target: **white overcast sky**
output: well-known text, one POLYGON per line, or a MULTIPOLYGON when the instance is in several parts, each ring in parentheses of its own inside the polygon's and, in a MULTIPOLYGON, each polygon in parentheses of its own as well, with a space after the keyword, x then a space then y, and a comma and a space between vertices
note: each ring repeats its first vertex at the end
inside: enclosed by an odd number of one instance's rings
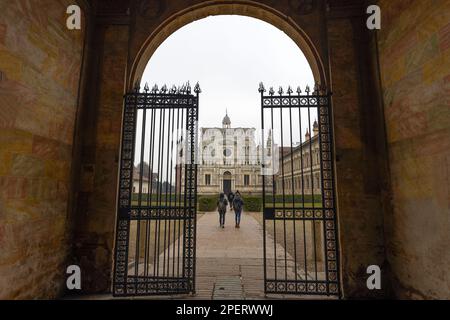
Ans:
POLYGON ((148 82, 151 87, 156 82, 161 88, 161 84, 178 85, 190 81, 192 87, 198 81, 203 89, 200 96, 199 127, 220 127, 227 108, 233 127, 260 127, 260 95, 258 91, 258 82, 263 81, 266 87, 274 86, 276 91, 281 84, 285 90, 289 84, 295 89, 299 84, 303 90, 308 83, 312 87, 314 83, 312 72, 306 59, 297 45, 283 32, 270 24, 254 18, 227 15, 229 16, 213 16, 193 22, 176 31, 163 42, 151 58, 144 73, 142 81, 148 82))

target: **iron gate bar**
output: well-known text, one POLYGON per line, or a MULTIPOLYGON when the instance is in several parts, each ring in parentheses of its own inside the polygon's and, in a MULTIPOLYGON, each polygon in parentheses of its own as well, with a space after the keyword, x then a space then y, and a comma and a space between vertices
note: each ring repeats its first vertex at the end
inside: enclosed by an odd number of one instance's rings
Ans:
MULTIPOLYGON (((276 223, 274 219, 273 223, 274 233, 274 256, 275 262, 274 266, 275 282, 277 279, 277 266, 276 259, 277 255, 276 244, 277 244, 276 239, 276 223)), ((271 109, 271 128, 272 132, 274 128, 273 117, 273 109, 271 109)), ((275 194, 275 180, 273 180, 273 194, 275 194)), ((275 208, 275 197, 273 197, 273 202, 275 208)), ((263 185, 264 183, 264 176, 263 178, 263 185)), ((267 278, 265 275, 265 279, 267 278)), ((266 264, 266 263, 267 262, 263 263, 266 264)))
MULTIPOLYGON (((292 186, 292 196, 293 198, 292 209, 294 213, 295 202, 294 191, 294 173, 293 175, 294 170, 293 161, 294 163, 293 154, 293 142, 292 135, 293 137, 292 122, 292 109, 290 101, 289 102, 289 116, 290 122, 289 120, 290 135, 291 139, 290 140, 291 162, 291 168, 292 176, 291 174, 292 182, 291 180, 292 186)), ((296 235, 295 220, 292 220, 293 224, 294 240, 294 269, 297 270, 297 254, 296 239, 296 235)), ((289 97, 293 91, 292 90, 290 86, 289 85, 288 92, 287 90, 289 97)), ((298 275, 296 271, 295 273, 295 281, 299 280, 298 279, 298 275)))
MULTIPOLYGON (((178 220, 178 238, 178 245, 177 249, 178 249, 177 255, 178 257, 177 272, 177 276, 180 277, 180 269, 179 258, 181 254, 180 252, 181 246, 181 240, 180 242, 181 236, 181 220, 178 220)), ((182 187, 180 182, 182 178, 180 174, 179 181, 180 181, 179 183, 180 188, 179 191, 179 204, 180 206, 182 202, 181 202, 184 197, 182 197, 181 192, 182 187)), ((180 125, 184 123, 184 110, 183 108, 182 113, 181 121, 180 125)), ((180 132, 180 140, 182 140, 183 134, 184 133, 180 132)), ((182 224, 185 225, 185 223, 182 224)), ((184 234, 183 237, 184 239, 184 234)), ((184 246, 184 241, 183 244, 184 246)))
MULTIPOLYGON (((302 207, 305 207, 305 195, 304 180, 303 149, 303 145, 304 144, 300 143, 300 152, 301 166, 300 164, 301 169, 302 189, 302 207)), ((302 221, 303 229, 303 238, 304 256, 307 257, 306 240, 306 225, 305 220, 302 221)), ((301 112, 301 108, 299 111, 299 132, 300 138, 302 137, 302 133, 301 112)), ((305 259, 304 263, 305 273, 306 275, 308 274, 308 270, 307 259, 305 259)), ((308 287, 308 278, 306 277, 305 280, 305 287, 308 287)), ((301 90, 299 87, 297 90, 297 94, 299 95, 301 94, 301 90)))
MULTIPOLYGON (((286 225, 285 220, 283 220, 284 236, 284 245, 285 251, 284 249, 284 254, 285 262, 284 260, 285 275, 285 279, 287 279, 287 251, 286 230, 286 225)), ((283 209, 283 212, 285 212, 285 193, 284 172, 284 167, 283 163, 281 167, 282 171, 282 178, 283 176, 282 185, 283 209)), ((283 149, 284 143, 283 138, 284 134, 283 127, 283 110, 284 109, 280 108, 280 116, 281 136, 281 145, 283 149)), ((281 87, 280 86, 279 94, 282 95, 283 91, 281 87)), ((274 228, 274 232, 276 232, 276 225, 274 228)), ((276 255, 275 257, 275 265, 276 263, 276 255)))
MULTIPOLYGON (((281 157, 281 180, 278 173, 272 173, 272 208, 267 201, 266 176, 263 174, 263 228, 265 293, 333 295, 340 296, 339 271, 339 247, 337 233, 337 219, 335 203, 332 124, 331 119, 331 93, 327 93, 325 88, 316 84, 312 93, 309 88, 302 95, 301 88, 297 88, 297 95, 292 95, 293 91, 290 86, 285 95, 281 86, 276 97, 274 90, 270 88, 269 95, 265 95, 266 90, 261 82, 259 89, 261 96, 261 119, 263 132, 262 136, 264 145, 265 111, 269 111, 271 135, 273 138, 274 120, 274 110, 280 109, 279 119, 280 123, 281 157), (277 241, 277 221, 281 221, 283 233, 282 241, 285 249, 284 262, 284 277, 279 277, 276 245, 277 241), (286 227, 288 221, 292 221, 293 235, 294 276, 288 276, 287 239, 286 227), (273 228, 274 248, 273 265, 269 266, 267 242, 268 221, 273 219, 273 228), (302 223, 303 229, 303 270, 298 263, 298 255, 296 222, 302 223), (298 112, 298 123, 300 139, 299 147, 293 147, 293 108, 298 112), (310 224, 312 243, 311 253, 313 261, 313 271, 308 270, 308 256, 306 230, 306 223, 310 224), (290 139, 289 146, 284 148, 283 110, 287 110, 289 118, 289 130, 290 139), (310 135, 302 142, 302 110, 306 111, 308 124, 306 128, 310 135), (312 131, 311 111, 312 107, 318 114, 312 131), (301 161, 296 172, 294 166, 294 154, 300 150, 296 165, 301 161), (317 192, 320 186, 320 195, 321 207, 316 205, 317 192), (319 250, 321 258, 321 275, 319 280, 319 250), (306 196, 311 196, 311 203, 306 207, 306 196), (292 198, 291 203, 287 205, 287 197, 290 193, 292 198), (278 195, 282 198, 281 206, 277 205, 278 195), (296 191, 301 191, 301 199, 298 199, 296 191), (304 273, 299 281, 299 271, 304 273), (314 141, 318 143, 318 148, 313 146, 314 141), (270 278, 268 272, 273 270, 273 274, 270 278), (284 152, 286 148, 290 149, 289 154, 284 152), (287 194, 285 185, 291 191, 287 194), (310 189, 310 193, 305 193, 306 189, 310 189), (288 169, 290 157, 290 173, 288 169)), ((266 164, 263 153, 263 167, 266 164)))
POLYGON ((200 86, 196 85, 191 95, 191 86, 187 84, 181 87, 168 90, 164 85, 160 90, 156 85, 151 91, 146 84, 142 93, 138 86, 124 97, 124 107, 119 177, 119 187, 116 232, 114 274, 113 279, 113 296, 157 295, 195 293, 195 241, 196 233, 197 167, 195 162, 197 138, 198 105, 200 86), (189 150, 184 156, 188 163, 178 164, 178 147, 189 150), (134 187, 134 169, 138 170, 137 188, 134 187), (130 242, 133 235, 135 249, 130 253, 130 242), (136 227, 135 236, 130 232, 132 223, 136 227), (136 145, 137 133, 140 133, 140 144, 136 145), (145 171, 148 167, 147 181, 144 181, 145 171), (134 161, 139 161, 139 166, 135 168, 134 161), (140 129, 137 123, 141 116, 140 129), (147 159, 148 154, 147 168, 143 165, 147 159), (150 146, 146 154, 146 145, 150 146), (175 186, 172 185, 175 174, 175 186), (174 165, 174 155, 177 160, 174 165), (184 175, 184 185, 182 179, 184 175))
MULTIPOLYGON (((265 281, 267 273, 266 260, 266 231, 265 233, 266 227, 266 220, 263 216, 263 254, 264 264, 263 262, 264 281, 265 281)), ((263 101, 261 98, 261 120, 262 128, 261 132, 262 138, 261 143, 263 147, 264 145, 265 140, 264 129, 264 118, 263 105, 263 101)), ((265 196, 266 192, 265 179, 264 181, 265 170, 262 175, 263 176, 262 183, 262 192, 263 194, 262 203, 264 209, 266 205, 265 196)), ((265 153, 263 149, 262 156, 262 162, 261 162, 263 171, 265 168, 266 166, 265 157, 265 153)), ((264 86, 260 85, 259 92, 263 95, 265 91, 264 86)), ((274 189, 274 183, 273 181, 272 186, 274 189)))
MULTIPOLYGON (((313 211, 315 206, 314 195, 314 180, 313 175, 314 175, 312 167, 313 166, 312 157, 312 140, 311 142, 313 132, 311 129, 311 120, 310 107, 307 108, 308 116, 308 124, 309 132, 311 136, 310 139, 309 148, 310 152, 309 153, 310 173, 311 189, 312 199, 312 203, 313 211)), ((316 229, 314 223, 313 224, 313 240, 314 244, 313 248, 314 256, 314 266, 315 278, 316 282, 318 280, 317 265, 317 249, 315 243, 316 245, 316 229)), ((308 88, 307 91, 309 91, 308 88)))
MULTIPOLYGON (((148 178, 149 182, 148 185, 149 195, 147 198, 147 206, 149 206, 151 202, 153 195, 153 179, 154 157, 154 148, 149 148, 149 169, 148 178)), ((145 259, 144 258, 145 270, 145 276, 148 277, 149 273, 149 260, 150 258, 148 250, 149 250, 151 238, 151 222, 147 220, 146 236, 145 259)), ((150 141, 150 145, 154 145, 155 132, 156 114, 156 110, 152 109, 151 112, 151 122, 150 141)), ((145 289, 148 290, 148 284, 145 289)), ((134 218, 131 216, 130 214, 130 218, 134 218)), ((155 229, 156 231, 156 226, 155 229)))
MULTIPOLYGON (((171 140, 170 138, 169 140, 171 145, 170 146, 170 178, 168 186, 170 186, 169 203, 168 207, 170 208, 172 204, 172 189, 173 189, 172 185, 173 181, 172 177, 173 171, 173 136, 171 136, 174 132, 174 127, 175 111, 173 108, 171 111, 172 115, 171 120, 172 120, 170 134, 171 140)), ((169 249, 167 253, 168 255, 167 272, 168 276, 170 273, 170 256, 171 252, 169 247, 169 249)), ((169 220, 168 239, 168 243, 171 243, 171 220, 169 220)), ((175 257, 173 254, 172 259, 174 262, 175 257)), ((167 173, 169 176, 169 172, 167 169, 167 173)), ((168 212, 172 212, 171 208, 168 212)), ((166 196, 167 194, 167 189, 166 191, 166 196)), ((167 201, 166 199, 166 203, 167 205, 167 201)), ((175 227, 174 230, 175 232, 175 227)), ((174 241, 176 240, 175 238, 174 241)))

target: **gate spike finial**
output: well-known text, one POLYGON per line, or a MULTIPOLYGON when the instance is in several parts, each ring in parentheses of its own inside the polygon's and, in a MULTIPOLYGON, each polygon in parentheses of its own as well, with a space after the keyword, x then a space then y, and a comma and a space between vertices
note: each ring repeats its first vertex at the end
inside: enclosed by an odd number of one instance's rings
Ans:
POLYGON ((167 91, 167 86, 165 83, 161 89, 161 93, 166 93, 167 91))
POLYGON ((293 91, 290 85, 289 84, 287 92, 289 94, 287 95, 291 95, 293 92, 293 91))
POLYGON ((297 90, 298 95, 300 95, 302 92, 300 85, 299 87, 298 85, 297 90))
POLYGON ((152 89, 152 92, 156 94, 157 92, 158 94, 159 89, 157 84, 155 84, 152 89))
POLYGON ((175 85, 173 85, 171 89, 171 93, 174 94, 177 92, 177 89, 175 85))
POLYGON ((305 93, 306 92, 309 96, 310 90, 310 88, 308 84, 306 87, 305 93))
POLYGON ((266 90, 262 81, 261 83, 260 81, 259 85, 258 92, 262 93, 266 92, 266 90))
POLYGON ((282 95, 284 91, 283 90, 282 86, 280 86, 278 91, 279 95, 282 95))
POLYGON ((198 81, 196 85, 195 84, 194 92, 197 94, 201 93, 201 89, 198 81))
POLYGON ((191 93, 191 86, 189 81, 187 82, 186 93, 189 94, 191 93))
POLYGON ((150 91, 148 83, 146 81, 144 88, 145 93, 148 93, 150 91))
POLYGON ((274 88, 272 87, 270 87, 269 91, 269 95, 272 96, 275 94, 274 88))

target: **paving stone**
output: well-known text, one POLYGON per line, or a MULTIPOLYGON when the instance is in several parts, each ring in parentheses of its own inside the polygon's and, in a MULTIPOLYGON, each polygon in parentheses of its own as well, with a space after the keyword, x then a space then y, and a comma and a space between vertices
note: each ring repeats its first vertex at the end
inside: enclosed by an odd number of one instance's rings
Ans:
MULTIPOLYGON (((261 225, 251 216, 244 214, 240 230, 228 225, 223 229, 218 227, 217 213, 206 213, 198 219, 197 226, 196 295, 179 295, 166 297, 168 299, 219 299, 223 300, 230 299, 265 299, 264 286, 263 232, 261 225)), ((284 276, 286 271, 289 278, 294 278, 295 274, 293 258, 285 251, 281 245, 277 244, 277 257, 284 260, 277 261, 278 274, 284 276), (285 254, 288 260, 285 267, 284 259, 285 254)), ((269 299, 291 299, 300 298, 300 296, 273 295, 269 299)), ((298 279, 303 279, 305 273, 301 270, 297 270, 298 279)), ((266 237, 267 245, 273 247, 274 245, 272 238, 266 237)), ((174 246, 179 245, 177 240, 164 253, 171 252, 174 246)), ((268 258, 267 266, 275 266, 274 259, 268 258)), ((143 270, 144 264, 139 264, 139 270, 143 270)), ((165 297, 152 297, 150 299, 160 299, 165 297)), ((159 255, 161 260, 164 254, 159 255)))

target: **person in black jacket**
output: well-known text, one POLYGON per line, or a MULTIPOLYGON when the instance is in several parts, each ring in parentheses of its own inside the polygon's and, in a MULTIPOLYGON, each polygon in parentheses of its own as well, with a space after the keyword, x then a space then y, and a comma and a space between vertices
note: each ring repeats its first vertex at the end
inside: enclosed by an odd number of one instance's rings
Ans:
POLYGON ((219 219, 220 227, 223 228, 224 228, 225 222, 225 216, 227 208, 228 202, 226 198, 225 197, 224 193, 220 193, 219 199, 217 203, 217 207, 219 214, 219 219))
POLYGON ((233 200, 233 208, 235 212, 235 216, 236 228, 240 228, 241 214, 244 203, 241 197, 239 192, 236 192, 236 193, 233 200))
POLYGON ((233 192, 230 192, 228 195, 228 200, 230 204, 230 212, 233 208, 232 203, 233 205, 234 196, 235 196, 233 192))

